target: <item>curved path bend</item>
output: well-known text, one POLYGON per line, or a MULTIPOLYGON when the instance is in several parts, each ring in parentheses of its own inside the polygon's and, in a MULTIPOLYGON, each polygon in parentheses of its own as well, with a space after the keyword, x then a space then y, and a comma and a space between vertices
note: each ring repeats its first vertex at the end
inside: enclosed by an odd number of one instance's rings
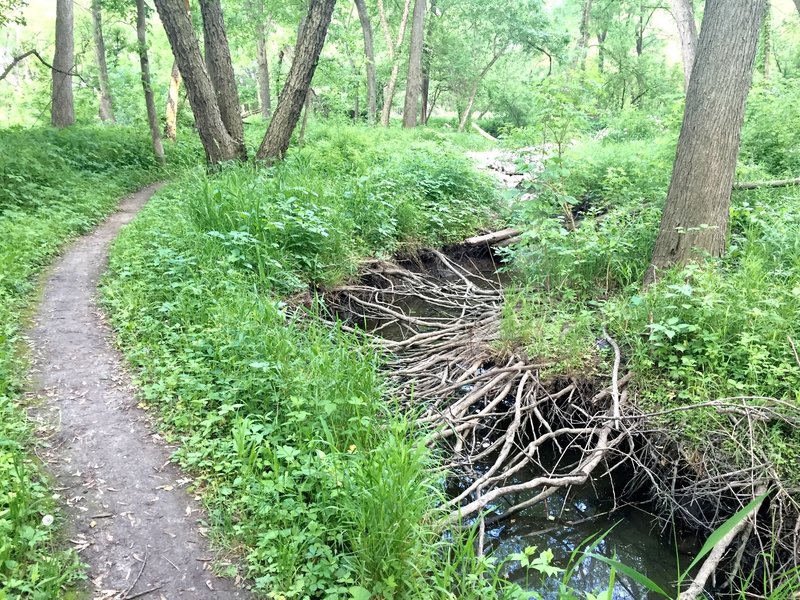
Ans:
POLYGON ((58 262, 46 281, 43 297, 29 334, 34 360, 32 393, 43 400, 34 417, 39 421, 40 431, 49 436, 49 446, 42 456, 56 478, 56 489, 67 506, 67 537, 89 568, 89 592, 94 599, 243 599, 250 596, 232 580, 217 578, 210 569, 212 556, 202 524, 204 515, 194 498, 183 489, 191 481, 169 462, 171 450, 155 432, 146 413, 137 407, 138 401, 122 357, 115 347, 112 334, 96 302, 98 281, 106 266, 109 247, 122 226, 130 222, 159 186, 154 184, 122 200, 118 211, 91 234, 79 239, 58 262))

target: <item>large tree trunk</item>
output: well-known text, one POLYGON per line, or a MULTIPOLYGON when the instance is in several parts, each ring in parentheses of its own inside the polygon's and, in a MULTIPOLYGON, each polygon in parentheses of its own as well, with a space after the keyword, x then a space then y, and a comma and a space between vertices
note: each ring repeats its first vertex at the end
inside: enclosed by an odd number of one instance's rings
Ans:
POLYGON ((381 117, 381 123, 384 127, 388 127, 390 120, 392 105, 399 73, 399 55, 405 36, 410 8, 411 0, 405 0, 404 7, 399 26, 396 42, 392 40, 384 7, 383 0, 378 0, 377 4, 382 27, 392 65, 391 74, 384 92, 384 102, 381 117))
POLYGON ((272 112, 269 66, 267 52, 268 27, 264 13, 263 6, 263 2, 259 0, 256 4, 258 8, 256 13, 257 17, 256 32, 259 94, 261 112, 264 119, 270 119, 272 112))
POLYGON ((410 50, 403 118, 403 127, 408 128, 416 127, 417 123, 418 108, 421 91, 422 77, 422 57, 424 41, 424 23, 427 0, 415 0, 412 22, 410 50))
POLYGON ((368 122, 375 125, 377 112, 377 98, 376 73, 374 49, 373 32, 367 8, 364 0, 354 0, 357 10, 363 33, 364 41, 365 55, 367 63, 366 67, 367 75, 367 104, 368 122))
POLYGON ((173 53, 184 79, 190 104, 194 115, 197 128, 209 163, 214 164, 224 161, 247 158, 241 153, 242 145, 233 139, 227 131, 221 117, 214 89, 204 64, 189 16, 183 6, 181 0, 155 0, 156 7, 168 37, 173 53))
POLYGON ((145 99, 149 127, 151 133, 154 155, 160 164, 164 164, 164 151, 160 136, 160 131, 151 84, 146 36, 147 18, 144 0, 136 0, 137 12, 137 37, 141 71, 141 78, 145 99))
POLYGON ((692 5, 691 0, 672 0, 672 10, 674 18, 676 22, 681 43, 684 75, 684 89, 687 91, 695 58, 696 51, 698 40, 697 28, 692 5))
POLYGON ((336 0, 311 0, 309 10, 295 48, 294 59, 278 102, 276 110, 257 154, 257 158, 271 163, 282 159, 287 151, 292 133, 300 117, 328 30, 336 0))
MULTIPOLYGON (((164 136, 175 142, 177 138, 177 120, 179 109, 179 95, 182 78, 177 61, 173 61, 171 70, 165 114, 165 121, 164 136)), ((190 5, 189 0, 184 0, 184 6, 188 16, 190 13, 190 5)))
POLYGON ((491 68, 503 54, 503 52, 499 52, 494 55, 489 63, 483 69, 474 83, 470 93, 466 109, 461 117, 458 128, 458 132, 463 132, 470 117, 476 96, 481 83, 491 68))
POLYGON ((72 84, 72 75, 74 68, 73 4, 73 0, 56 0, 55 52, 53 62, 52 77, 51 122, 54 127, 67 127, 75 124, 74 102, 72 84))
POLYGON ((731 190, 735 171, 745 104, 751 81, 760 23, 764 13, 765 0, 707 0, 693 72, 688 87, 684 115, 671 182, 646 282, 651 284, 660 270, 676 265, 683 265, 707 255, 718 257, 724 253, 728 222, 731 190))
POLYGON ((100 91, 99 114, 101 121, 106 122, 114 122, 113 106, 106 59, 106 54, 102 26, 102 17, 100 0, 92 0, 91 7, 96 60, 98 68, 98 76, 100 91))
POLYGON ((244 139, 242 113, 232 63, 223 17, 220 0, 200 0, 206 54, 205 59, 209 69, 209 74, 216 95, 221 117, 227 131, 239 146, 238 152, 242 158, 246 158, 246 150, 244 139))
POLYGON ((578 44, 577 60, 580 68, 584 70, 586 60, 589 35, 589 25, 593 0, 584 0, 583 2, 580 27, 580 36, 578 44))

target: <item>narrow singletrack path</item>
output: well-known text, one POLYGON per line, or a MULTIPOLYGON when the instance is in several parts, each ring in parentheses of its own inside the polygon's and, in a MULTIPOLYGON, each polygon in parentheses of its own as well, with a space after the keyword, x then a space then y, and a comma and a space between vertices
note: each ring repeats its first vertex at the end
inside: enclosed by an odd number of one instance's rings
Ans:
POLYGON ((67 537, 89 567, 88 589, 93 598, 122 600, 137 597, 150 599, 199 598, 229 599, 250 597, 231 580, 216 577, 210 569, 211 554, 202 527, 203 513, 183 487, 191 481, 169 462, 170 450, 154 431, 146 413, 137 407, 138 401, 120 353, 114 347, 112 334, 97 305, 97 283, 106 266, 109 247, 122 226, 129 222, 159 187, 154 184, 122 200, 118 211, 92 233, 78 240, 58 262, 50 274, 29 337, 34 359, 32 394, 44 400, 34 416, 50 436, 49 447, 42 456, 56 479, 56 489, 67 506, 67 537))

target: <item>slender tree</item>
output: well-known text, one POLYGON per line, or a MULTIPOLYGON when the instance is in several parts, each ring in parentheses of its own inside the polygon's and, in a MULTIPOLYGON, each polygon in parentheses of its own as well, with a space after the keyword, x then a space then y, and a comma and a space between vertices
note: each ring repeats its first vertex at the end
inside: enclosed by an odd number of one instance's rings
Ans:
POLYGON ((577 61, 580 68, 585 69, 586 58, 589 38, 589 27, 593 0, 583 0, 581 15, 580 30, 580 37, 578 43, 577 61))
POLYGON ((277 107, 257 154, 257 158, 271 163, 283 159, 288 148, 291 136, 300 117, 329 27, 336 0, 311 0, 307 15, 303 21, 295 48, 294 59, 279 99, 277 107))
POLYGON ((198 131, 209 163, 214 164, 224 161, 247 158, 242 152, 242 144, 236 141, 228 132, 222 120, 214 89, 204 64, 189 16, 184 7, 182 0, 155 0, 156 7, 168 37, 174 56, 184 80, 198 131))
POLYGON ((698 45, 694 67, 687 92, 684 115, 671 182, 646 282, 652 283, 660 270, 676 265, 682 265, 707 255, 718 257, 724 253, 731 195, 746 100, 751 82, 760 24, 764 11, 765 0, 707 0, 698 45))
POLYGON ((271 116, 272 112, 269 65, 267 51, 267 44, 269 28, 270 25, 264 12, 263 0, 256 0, 256 37, 260 107, 263 117, 268 120, 271 116))
MULTIPOLYGON (((171 70, 165 113, 165 119, 164 136, 174 142, 177 138, 177 126, 178 108, 180 89, 182 78, 177 61, 173 59, 173 64, 171 70)), ((184 0, 184 4, 187 14, 190 14, 190 7, 189 0, 184 0)))
POLYGON ((772 48, 772 34, 771 11, 771 4, 770 0, 766 0, 765 10, 761 36, 761 42, 763 57, 762 67, 764 79, 767 80, 770 78, 770 63, 772 48))
POLYGON ((96 60, 98 68, 98 76, 100 92, 99 105, 99 116, 102 122, 114 122, 113 105, 107 66, 105 45, 102 26, 102 12, 100 0, 92 0, 91 7, 96 60))
POLYGON ((141 69, 141 78, 145 99, 149 127, 150 129, 154 154, 160 164, 164 164, 164 151, 160 136, 160 132, 151 83, 146 33, 147 27, 147 12, 144 0, 136 0, 137 14, 137 31, 138 51, 141 69))
POLYGON ((363 33, 366 62, 367 80, 367 105, 368 120, 370 124, 375 124, 377 113, 377 97, 376 76, 375 55, 374 50, 373 31, 368 11, 364 0, 354 0, 357 10, 363 33))
POLYGON ((672 11, 677 27, 681 43, 684 78, 684 90, 688 89, 690 79, 694 62, 698 40, 697 28, 692 4, 690 0, 672 0, 672 11))
POLYGON ((392 35, 389 27, 388 20, 383 0, 377 0, 378 12, 392 67, 389 80, 384 91, 384 102, 381 115, 381 123, 384 127, 388 127, 390 120, 392 106, 397 82, 399 75, 400 57, 400 53, 405 36, 410 10, 411 0, 405 0, 398 30, 396 40, 392 40, 392 35))
POLYGON ((73 0, 57 0, 56 5, 55 48, 52 73, 51 124, 56 127, 67 127, 75 124, 75 116, 72 83, 72 74, 74 70, 73 0))
POLYGON ((220 0, 200 0, 205 46, 205 59, 213 87, 215 91, 222 120, 229 134, 239 147, 237 152, 242 158, 246 158, 246 148, 244 142, 243 123, 240 103, 223 17, 220 0))
POLYGON ((424 40, 424 29, 427 0, 415 0, 412 23, 408 70, 403 117, 403 127, 408 128, 416 127, 422 83, 422 59, 424 40))

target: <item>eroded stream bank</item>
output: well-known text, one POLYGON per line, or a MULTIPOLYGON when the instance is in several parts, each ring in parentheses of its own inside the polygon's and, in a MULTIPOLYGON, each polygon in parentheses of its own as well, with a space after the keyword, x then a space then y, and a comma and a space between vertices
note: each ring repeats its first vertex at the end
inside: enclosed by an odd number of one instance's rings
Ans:
MULTIPOLYGON (((611 529, 597 550, 617 557, 669 590, 674 588, 678 560, 695 547, 679 548, 663 535, 657 521, 641 509, 649 507, 645 480, 635 474, 628 453, 632 451, 631 432, 619 418, 627 381, 609 348, 614 376, 578 380, 547 375, 548 363, 533 361, 511 342, 502 322, 506 286, 514 286, 490 251, 461 248, 444 251, 428 250, 395 262, 365 262, 359 280, 328 295, 326 302, 348 326, 366 331, 375 345, 388 353, 387 372, 392 391, 429 431, 429 444, 441 448, 454 477, 450 480, 447 523, 476 522, 483 533, 480 544, 501 558, 533 546, 553 549, 556 564, 563 567, 589 537, 611 529)), ((610 568, 598 560, 587 560, 576 570, 572 582, 578 590, 593 591, 608 583, 610 568)), ((628 580, 619 583, 615 599, 647 598, 647 591, 628 580)), ((542 590, 539 580, 525 581, 525 574, 509 565, 508 576, 531 589, 555 594, 556 589, 542 590)))

